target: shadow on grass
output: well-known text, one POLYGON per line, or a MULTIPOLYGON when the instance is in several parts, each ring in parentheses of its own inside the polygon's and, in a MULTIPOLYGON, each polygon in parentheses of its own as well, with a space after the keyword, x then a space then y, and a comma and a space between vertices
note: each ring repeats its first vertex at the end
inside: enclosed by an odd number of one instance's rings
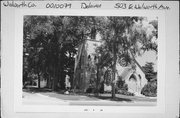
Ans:
POLYGON ((121 98, 117 97, 113 98, 110 96, 93 96, 96 98, 104 100, 117 101, 122 101, 131 102, 132 100, 124 98, 121 98))
POLYGON ((33 93, 40 92, 52 92, 52 90, 47 88, 29 88, 27 89, 23 89, 24 92, 31 92, 29 93, 35 92, 33 93))
POLYGON ((84 96, 88 97, 85 99, 90 100, 95 100, 99 99, 103 100, 116 101, 124 101, 129 102, 133 101, 130 99, 117 97, 113 98, 112 99, 111 95, 105 96, 102 94, 100 96, 85 94, 87 93, 76 93, 70 92, 70 94, 69 95, 65 95, 64 92, 65 91, 60 91, 56 92, 51 90, 52 89, 44 88, 30 88, 26 89, 23 89, 24 92, 35 93, 44 93, 44 95, 48 95, 48 96, 57 98, 65 100, 82 100, 78 97, 80 96, 84 96), (55 93, 57 94, 52 94, 55 93))

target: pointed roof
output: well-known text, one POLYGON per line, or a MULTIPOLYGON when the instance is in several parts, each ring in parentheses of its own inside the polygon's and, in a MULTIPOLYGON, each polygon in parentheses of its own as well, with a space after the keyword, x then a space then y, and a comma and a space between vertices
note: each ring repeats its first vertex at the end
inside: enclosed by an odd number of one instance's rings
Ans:
POLYGON ((139 63, 138 63, 136 59, 134 59, 135 62, 142 72, 145 74, 144 70, 143 69, 139 63))
POLYGON ((129 75, 133 73, 133 71, 131 67, 126 67, 126 69, 125 67, 123 71, 120 75, 120 77, 123 79, 121 80, 125 80, 125 78, 129 75))

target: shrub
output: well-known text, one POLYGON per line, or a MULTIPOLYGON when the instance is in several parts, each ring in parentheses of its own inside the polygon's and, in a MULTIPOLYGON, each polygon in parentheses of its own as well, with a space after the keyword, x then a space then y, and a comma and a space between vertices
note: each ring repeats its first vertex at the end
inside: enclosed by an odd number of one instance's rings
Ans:
POLYGON ((126 90, 127 92, 128 89, 128 85, 124 82, 126 81, 122 80, 123 79, 119 76, 118 75, 117 87, 122 90, 126 90))
POLYGON ((95 89, 96 88, 93 88, 89 87, 88 89, 87 87, 86 93, 94 93, 95 89))
POLYGON ((157 81, 153 81, 155 82, 148 82, 148 84, 147 84, 142 88, 141 93, 142 94, 149 97, 156 97, 157 95, 157 81))
POLYGON ((126 81, 122 80, 123 79, 119 76, 118 78, 116 91, 118 91, 116 93, 129 96, 134 96, 134 94, 129 92, 128 91, 128 85, 124 82, 126 81))
POLYGON ((134 93, 131 93, 126 90, 124 90, 120 89, 119 91, 118 89, 118 94, 120 94, 130 96, 134 96, 134 93))

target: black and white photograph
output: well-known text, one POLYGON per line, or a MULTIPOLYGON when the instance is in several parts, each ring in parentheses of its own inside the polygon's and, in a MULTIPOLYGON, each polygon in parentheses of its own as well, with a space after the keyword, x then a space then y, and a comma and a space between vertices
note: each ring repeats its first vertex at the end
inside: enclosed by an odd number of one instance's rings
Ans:
POLYGON ((0 73, 1 115, 2 118, 61 118, 97 118, 101 117, 106 118, 112 117, 113 118, 179 118, 179 81, 180 74, 179 67, 180 63, 179 48, 179 2, 175 1, 170 2, 164 1, 65 1, 2 1, 1 8, 1 34, 0 41, 1 47, 0 58, 0 73))
POLYGON ((23 42, 22 87, 22 105, 49 105, 82 106, 157 106, 158 86, 158 65, 158 16, 90 16, 56 15, 23 15, 23 42))

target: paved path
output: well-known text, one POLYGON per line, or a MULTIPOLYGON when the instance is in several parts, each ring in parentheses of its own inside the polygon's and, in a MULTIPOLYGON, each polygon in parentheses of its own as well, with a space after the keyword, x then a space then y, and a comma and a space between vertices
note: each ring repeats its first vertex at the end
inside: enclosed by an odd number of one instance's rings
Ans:
POLYGON ((43 95, 39 93, 33 93, 23 92, 23 104, 30 105, 68 105, 69 103, 63 100, 52 97, 50 97, 43 95))

